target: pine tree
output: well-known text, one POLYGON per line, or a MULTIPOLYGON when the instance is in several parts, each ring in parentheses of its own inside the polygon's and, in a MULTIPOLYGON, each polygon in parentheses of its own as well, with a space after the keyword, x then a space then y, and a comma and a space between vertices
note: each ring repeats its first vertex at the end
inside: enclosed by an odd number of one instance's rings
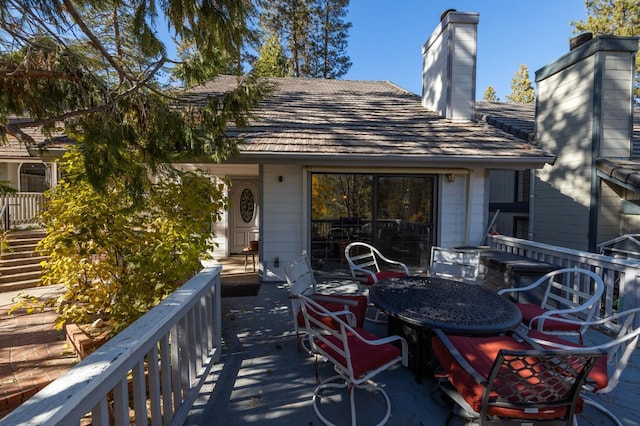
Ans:
POLYGON ((346 74, 351 65, 349 58, 346 54, 348 31, 352 24, 344 22, 348 5, 348 0, 261 0, 260 25, 264 33, 278 35, 285 46, 285 52, 290 62, 290 74, 295 77, 338 78, 346 74))
POLYGON ((289 75, 289 66, 288 61, 283 49, 279 38, 275 35, 268 36, 264 43, 260 48, 259 54, 253 66, 253 73, 258 76, 269 77, 285 77, 289 75))
POLYGON ((535 92, 530 79, 527 65, 521 64, 519 70, 514 75, 511 85, 511 93, 505 97, 509 102, 522 103, 533 103, 535 99, 535 92))
POLYGON ((314 67, 311 67, 311 76, 321 78, 339 78, 347 73, 351 65, 350 59, 346 54, 348 33, 351 23, 343 22, 346 16, 349 0, 316 0, 313 16, 315 30, 311 37, 311 48, 314 67))
MULTIPOLYGON (((629 36, 640 36, 640 6, 636 0, 586 0, 585 4, 587 15, 586 21, 570 22, 575 29, 575 33, 588 32, 592 32, 595 36, 606 35, 629 36)), ((636 74, 634 91, 635 95, 636 105, 640 104, 640 55, 636 55, 636 74)))
POLYGON ((497 95, 493 86, 488 86, 485 91, 483 96, 483 100, 489 102, 499 102, 499 99, 497 95))

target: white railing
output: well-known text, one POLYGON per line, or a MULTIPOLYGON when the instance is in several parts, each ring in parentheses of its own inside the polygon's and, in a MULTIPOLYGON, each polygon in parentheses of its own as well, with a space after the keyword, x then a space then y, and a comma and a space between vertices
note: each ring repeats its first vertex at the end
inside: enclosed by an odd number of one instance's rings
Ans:
POLYGON ((43 209, 44 203, 44 196, 42 193, 18 192, 19 193, 8 194, 0 198, 0 210, 2 213, 0 220, 1 226, 5 229, 14 229, 16 226, 35 223, 37 217, 43 209))
POLYGON ((78 425, 86 415, 93 426, 133 424, 135 418, 135 425, 182 425, 186 418, 214 362, 219 359, 221 347, 220 267, 206 268, 142 317, 0 421, 0 425, 78 425))
POLYGON ((601 312, 602 316, 608 316, 618 311, 640 307, 640 261, 628 260, 536 242, 498 235, 489 236, 490 245, 496 249, 563 267, 576 267, 590 270, 601 276, 605 284, 605 290, 602 301, 601 312))

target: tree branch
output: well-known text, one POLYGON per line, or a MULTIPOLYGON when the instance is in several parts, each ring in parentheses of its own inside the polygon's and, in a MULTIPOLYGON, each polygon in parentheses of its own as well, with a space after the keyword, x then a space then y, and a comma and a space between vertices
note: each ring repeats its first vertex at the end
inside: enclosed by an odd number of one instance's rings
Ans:
POLYGON ((10 78, 41 79, 53 79, 73 81, 83 81, 81 77, 72 76, 67 73, 47 70, 25 70, 5 68, 0 68, 0 78, 10 78))
MULTIPOLYGON (((145 87, 151 78, 164 64, 164 60, 160 60, 156 65, 152 71, 147 75, 145 79, 136 82, 134 86, 127 90, 119 94, 106 103, 96 107, 72 111, 59 115, 38 120, 15 123, 13 126, 17 129, 36 127, 52 124, 72 118, 102 111, 112 106, 122 99, 137 91, 142 87, 145 87)), ((151 90, 153 88, 147 87, 151 90)))
POLYGON ((100 41, 87 26, 73 5, 70 0, 62 0, 68 13, 71 15, 75 22, 86 36, 91 40, 92 44, 118 73, 120 77, 131 82, 135 80, 127 73, 107 50, 100 41))

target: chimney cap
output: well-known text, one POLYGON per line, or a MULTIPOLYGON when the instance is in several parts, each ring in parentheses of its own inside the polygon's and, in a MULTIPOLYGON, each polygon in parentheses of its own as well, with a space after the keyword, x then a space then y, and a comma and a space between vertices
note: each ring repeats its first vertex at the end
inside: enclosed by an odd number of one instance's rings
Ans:
POLYGON ((578 35, 570 39, 570 51, 580 46, 593 39, 593 33, 591 32, 585 32, 583 33, 578 35))
POLYGON ((448 14, 451 12, 455 12, 458 10, 454 9, 448 9, 442 12, 440 17, 440 21, 443 21, 447 15, 448 14))

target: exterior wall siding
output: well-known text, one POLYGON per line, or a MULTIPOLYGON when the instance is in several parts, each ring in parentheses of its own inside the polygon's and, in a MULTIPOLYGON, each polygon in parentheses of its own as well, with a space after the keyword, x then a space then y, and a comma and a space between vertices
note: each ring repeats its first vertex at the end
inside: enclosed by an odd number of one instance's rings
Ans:
POLYGON ((589 211, 591 199, 591 172, 590 165, 592 161, 593 88, 594 58, 591 56, 569 68, 562 70, 538 83, 538 100, 536 122, 538 145, 558 156, 554 166, 547 166, 536 172, 537 180, 534 193, 535 200, 532 210, 535 222, 533 228, 533 240, 541 242, 584 250, 588 247, 589 211))
POLYGON ((611 240, 621 235, 622 226, 621 211, 621 200, 620 196, 613 187, 609 186, 606 182, 601 181, 601 189, 598 217, 597 244, 611 240))
POLYGON ((460 25, 453 28, 453 37, 455 41, 452 48, 453 49, 450 93, 451 103, 446 115, 454 121, 468 121, 472 116, 475 106, 475 74, 476 70, 475 66, 476 56, 476 30, 475 25, 460 25))
POLYGON ((263 217, 260 227, 261 237, 261 279, 267 281, 285 281, 284 265, 298 258, 302 252, 306 226, 304 212, 304 186, 303 171, 302 166, 264 165, 262 176, 262 190, 261 197, 263 217), (275 258, 278 258, 279 265, 275 266, 275 258), (278 179, 282 175, 282 182, 278 179))
POLYGON ((438 231, 439 239, 436 244, 445 247, 449 247, 469 245, 477 245, 481 243, 488 223, 487 217, 488 213, 488 181, 485 168, 471 171, 470 175, 457 175, 455 182, 449 182, 445 177, 439 178, 440 210, 438 215, 439 223, 438 231), (467 191, 470 198, 469 205, 469 212, 467 212, 467 191), (466 190, 470 183, 469 191, 466 190))
POLYGON ((603 57, 604 77, 602 83, 602 113, 601 122, 603 126, 601 136, 601 144, 600 155, 607 157, 628 158, 631 152, 632 126, 631 117, 629 113, 630 106, 633 102, 631 86, 632 80, 629 70, 629 54, 625 52, 602 52, 603 57))

